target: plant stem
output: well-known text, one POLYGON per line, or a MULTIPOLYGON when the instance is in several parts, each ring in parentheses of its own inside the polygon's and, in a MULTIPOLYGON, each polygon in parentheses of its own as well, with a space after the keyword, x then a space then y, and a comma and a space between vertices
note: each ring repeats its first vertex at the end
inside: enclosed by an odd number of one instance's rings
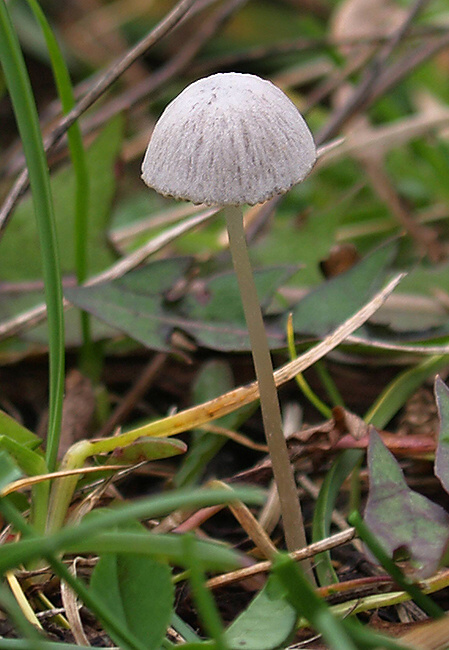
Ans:
MULTIPOLYGON (((243 224, 242 208, 226 207, 224 211, 227 225, 231 253, 238 282, 250 340, 256 375, 259 384, 260 400, 265 433, 279 495, 287 547, 290 552, 307 546, 302 515, 293 472, 290 462, 287 446, 283 433, 280 407, 273 372, 273 368, 269 346, 250 262, 243 224)), ((311 565, 308 561, 306 569, 309 578, 313 579, 311 565)))

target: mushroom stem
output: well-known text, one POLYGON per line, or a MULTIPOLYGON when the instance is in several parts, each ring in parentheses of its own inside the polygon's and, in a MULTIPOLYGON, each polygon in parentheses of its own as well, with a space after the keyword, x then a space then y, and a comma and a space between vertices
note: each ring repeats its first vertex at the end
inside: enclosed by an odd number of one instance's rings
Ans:
MULTIPOLYGON (((293 472, 285 439, 283 434, 281 414, 276 385, 274 380, 271 356, 251 266, 243 223, 243 215, 240 207, 226 206, 224 210, 229 238, 230 249, 237 278, 251 345, 253 360, 260 393, 260 402, 266 438, 272 463, 274 477, 278 488, 287 547, 290 552, 307 546, 302 514, 293 472)), ((311 565, 308 561, 303 567, 313 580, 311 565)))

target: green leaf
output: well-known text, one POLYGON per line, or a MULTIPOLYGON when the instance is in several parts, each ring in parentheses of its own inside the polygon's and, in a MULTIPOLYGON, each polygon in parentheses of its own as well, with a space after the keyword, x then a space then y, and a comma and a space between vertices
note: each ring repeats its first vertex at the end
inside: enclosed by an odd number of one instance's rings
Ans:
POLYGON ((100 320, 121 331, 153 350, 167 351, 171 349, 169 337, 176 323, 170 308, 164 308, 164 294, 186 271, 190 263, 190 259, 184 257, 157 261, 112 282, 84 288, 76 287, 65 290, 65 295, 72 303, 94 315, 100 320))
POLYGON ((383 443, 378 433, 372 428, 368 450, 368 463, 370 484, 369 495, 364 516, 365 522, 377 537, 386 551, 392 556, 397 552, 406 549, 410 555, 416 574, 421 577, 428 577, 438 568, 449 539, 449 517, 445 510, 420 494, 413 491, 408 487, 401 469, 393 456, 383 443))
POLYGON ((341 199, 341 188, 338 194, 339 210, 335 209, 335 194, 333 205, 331 200, 327 199, 324 209, 322 199, 328 188, 322 190, 322 184, 317 182, 318 175, 312 174, 305 182, 293 188, 286 196, 278 213, 270 225, 269 236, 261 237, 252 250, 252 255, 255 265, 264 266, 278 264, 280 259, 286 263, 299 264, 304 265, 298 277, 299 286, 310 288, 321 283, 322 279, 319 264, 328 254, 335 241, 337 227, 349 205, 347 199, 341 199), (305 193, 311 190, 315 182, 317 186, 315 196, 304 197, 305 193), (309 209, 313 204, 313 214, 309 209))
MULTIPOLYGON (((122 138, 123 122, 122 117, 116 117, 106 125, 87 152, 87 163, 91 186, 89 208, 88 269, 93 273, 102 270, 111 264, 115 259, 107 240, 106 235, 111 203, 116 188, 115 165, 122 138)), ((18 207, 2 239, 2 254, 0 258, 0 280, 17 281, 41 279, 41 265, 31 199, 25 199, 18 207), (25 256, 22 251, 28 251, 25 256)), ((54 205, 59 248, 61 252, 61 269, 64 274, 73 274, 75 267, 75 254, 73 245, 75 208, 74 204, 75 182, 73 167, 65 167, 51 176, 51 183, 54 205)), ((1 315, 5 308, 2 303, 1 315)))
MULTIPOLYGON (((246 351, 251 349, 244 314, 237 282, 234 272, 227 272, 216 275, 204 280, 201 290, 195 295, 190 294, 185 297, 180 306, 180 313, 188 319, 184 329, 199 343, 205 347, 222 351, 246 351)), ((263 310, 267 309, 277 289, 296 273, 299 267, 291 265, 287 266, 266 268, 254 271, 254 276, 258 297, 263 310)), ((276 327, 267 318, 267 335, 271 348, 285 347, 285 338, 284 329, 276 327)))
POLYGON ((449 389, 438 375, 435 380, 434 390, 439 414, 440 426, 437 446, 435 460, 435 474, 439 479, 445 490, 449 493, 449 389))
POLYGON ((19 469, 14 461, 9 454, 4 451, 0 451, 0 491, 4 489, 8 485, 14 481, 21 478, 22 474, 21 470, 19 469))
POLYGON ((276 577, 271 575, 266 585, 257 595, 246 609, 225 631, 225 640, 228 647, 232 650, 270 650, 287 645, 296 625, 297 615, 295 610, 286 599, 285 591, 276 577))
MULTIPOLYGON (((222 351, 251 350, 237 283, 233 273, 220 274, 203 281, 201 290, 174 303, 165 300, 164 295, 176 279, 180 277, 187 267, 186 258, 161 260, 112 282, 85 288, 71 288, 66 290, 65 295, 74 304, 89 312, 107 324, 118 329, 152 349, 166 351, 170 349, 170 335, 176 329, 180 329, 194 338, 198 344, 222 351)), ((261 304, 268 305, 276 289, 296 271, 297 267, 288 266, 255 271, 255 279, 261 304)), ((267 329, 271 345, 275 347, 283 346, 285 339, 283 330, 273 326, 267 329)))
MULTIPOLYGON (((89 235, 87 246, 87 266, 91 274, 100 271, 107 267, 116 259, 107 240, 107 228, 112 200, 116 189, 115 165, 122 138, 123 121, 119 116, 109 122, 91 146, 87 153, 87 165, 90 181, 89 205, 88 209, 89 235)), ((33 207, 30 199, 25 199, 19 205, 2 239, 2 254, 0 258, 0 281, 20 282, 26 280, 37 280, 41 278, 40 256, 33 214, 33 207), (28 254, 23 255, 24 249, 28 254)), ((52 175, 51 182, 55 212, 57 234, 63 274, 73 275, 75 271, 75 251, 73 247, 75 210, 75 179, 72 167, 65 167, 52 175)), ((42 291, 39 286, 36 290, 19 293, 3 294, 0 304, 0 319, 8 319, 42 302, 42 291)), ((65 316, 66 334, 66 342, 77 344, 80 340, 78 314, 72 311, 65 316)), ((43 324, 27 334, 28 339, 46 343, 48 339, 47 325, 43 324)), ((96 336, 105 336, 105 327, 97 327, 96 336)))
POLYGON ((0 409, 0 434, 13 440, 19 444, 27 447, 30 449, 34 449, 42 444, 42 440, 29 430, 3 411, 0 409))
POLYGON ((430 616, 435 618, 439 618, 445 615, 443 610, 427 595, 422 592, 420 586, 416 584, 410 576, 405 574, 402 570, 395 562, 393 558, 386 553, 382 543, 362 519, 358 511, 354 510, 348 517, 348 522, 355 527, 357 534, 382 567, 386 571, 398 588, 408 593, 417 605, 430 616))
POLYGON ((46 473, 48 470, 43 456, 25 446, 18 443, 7 436, 0 436, 0 448, 4 448, 8 453, 12 455, 24 473, 30 476, 46 473))
POLYGON ((293 322, 295 332, 303 334, 326 335, 365 305, 381 287, 385 281, 387 271, 396 253, 396 242, 389 242, 374 251, 349 270, 327 281, 312 291, 293 308, 293 322))
MULTIPOLYGON (((148 650, 156 650, 160 645, 164 637, 172 615, 174 596, 174 587, 171 580, 171 571, 168 565, 157 561, 147 556, 110 554, 101 556, 92 574, 90 585, 91 589, 121 624, 141 641, 148 650)), ((110 634, 111 638, 115 640, 114 632, 105 624, 106 629, 110 634)))
MULTIPOLYGON (((42 455, 19 443, 7 436, 0 436, 0 449, 3 448, 9 453, 26 476, 43 475, 49 471, 45 460, 42 455)), ((31 521, 39 532, 44 532, 48 511, 48 501, 50 481, 42 481, 32 486, 31 513, 31 521)))
POLYGON ((175 438, 146 438, 137 441, 129 445, 115 449, 108 462, 117 463, 115 462, 130 464, 172 457, 187 452, 187 446, 184 442, 175 438))
MULTIPOLYGON (((244 325, 245 319, 238 286, 234 272, 223 272, 202 280, 199 288, 193 293, 188 294, 181 303, 181 313, 195 320, 204 320, 210 322, 226 322, 244 325)), ((277 289, 294 275, 298 270, 300 266, 284 265, 255 270, 255 277, 258 297, 262 308, 266 310, 270 303, 277 289)))

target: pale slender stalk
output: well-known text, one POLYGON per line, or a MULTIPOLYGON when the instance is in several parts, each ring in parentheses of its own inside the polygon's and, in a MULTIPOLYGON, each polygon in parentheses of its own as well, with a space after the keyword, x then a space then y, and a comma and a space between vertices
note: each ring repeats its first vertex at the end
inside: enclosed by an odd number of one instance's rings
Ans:
MULTIPOLYGON (((287 547, 290 552, 303 548, 307 545, 302 515, 294 477, 282 428, 281 412, 273 372, 273 368, 269 346, 250 262, 243 223, 243 217, 241 208, 227 206, 224 210, 227 226, 231 253, 239 287, 249 335, 256 375, 259 387, 261 408, 266 438, 272 463, 274 477, 278 488, 287 547)), ((307 563, 307 573, 312 580, 311 564, 307 563)))

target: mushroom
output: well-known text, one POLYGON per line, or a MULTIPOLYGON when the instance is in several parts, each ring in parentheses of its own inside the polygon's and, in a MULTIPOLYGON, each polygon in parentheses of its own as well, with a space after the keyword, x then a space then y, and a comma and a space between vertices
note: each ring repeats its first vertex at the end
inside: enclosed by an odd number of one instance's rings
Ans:
POLYGON ((242 205, 261 203, 278 194, 285 193, 308 174, 316 161, 316 148, 308 126, 295 106, 282 91, 273 84, 254 75, 237 73, 218 73, 192 83, 167 106, 155 126, 142 166, 142 180, 163 195, 207 205, 223 206, 229 238, 229 243, 246 319, 259 391, 264 428, 280 500, 287 546, 290 551, 305 546, 306 541, 295 481, 282 428, 281 414, 273 372, 271 356, 251 268, 243 224, 242 205))

